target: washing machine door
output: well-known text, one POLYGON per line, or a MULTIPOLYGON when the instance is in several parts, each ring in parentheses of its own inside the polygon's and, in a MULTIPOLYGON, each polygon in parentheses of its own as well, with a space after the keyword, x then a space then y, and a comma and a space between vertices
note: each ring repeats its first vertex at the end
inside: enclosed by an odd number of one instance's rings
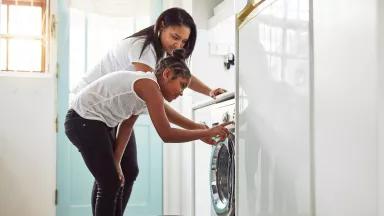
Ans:
POLYGON ((213 208, 216 214, 222 216, 231 216, 235 215, 235 145, 234 147, 235 137, 232 132, 225 141, 219 143, 213 148, 211 160, 210 180, 211 196, 213 208))

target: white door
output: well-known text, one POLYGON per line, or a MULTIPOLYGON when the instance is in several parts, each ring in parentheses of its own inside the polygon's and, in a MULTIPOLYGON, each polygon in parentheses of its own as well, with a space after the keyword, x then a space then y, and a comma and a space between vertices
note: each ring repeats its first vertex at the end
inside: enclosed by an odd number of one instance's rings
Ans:
POLYGON ((238 146, 238 215, 300 216, 311 215, 311 168, 310 119, 310 91, 309 0, 267 0, 258 5, 238 28, 239 54, 239 69, 237 91, 239 97, 238 146))

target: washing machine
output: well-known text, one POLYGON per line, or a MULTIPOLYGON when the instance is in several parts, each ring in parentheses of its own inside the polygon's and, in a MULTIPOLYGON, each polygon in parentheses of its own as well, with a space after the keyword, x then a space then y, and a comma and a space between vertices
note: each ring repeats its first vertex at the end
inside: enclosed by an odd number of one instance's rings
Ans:
MULTIPOLYGON (((212 147, 209 175, 209 181, 211 201, 212 208, 211 213, 212 216, 235 216, 235 199, 236 195, 235 186, 235 172, 236 168, 235 155, 235 124, 231 124, 226 127, 229 129, 230 133, 226 140, 220 142, 216 145, 212 147)), ((235 122, 235 99, 231 99, 215 104, 211 111, 211 116, 212 126, 231 121, 235 122)))
MULTIPOLYGON (((197 216, 231 216, 235 215, 235 172, 236 168, 235 157, 235 125, 232 124, 227 126, 231 133, 227 139, 215 145, 208 145, 199 140, 194 142, 193 158, 194 162, 194 188, 193 211, 192 215, 197 216)), ((235 102, 234 93, 229 92, 218 96, 215 100, 204 101, 194 106, 193 111, 194 120, 198 122, 203 122, 209 126, 214 126, 224 122, 235 121, 235 102)))

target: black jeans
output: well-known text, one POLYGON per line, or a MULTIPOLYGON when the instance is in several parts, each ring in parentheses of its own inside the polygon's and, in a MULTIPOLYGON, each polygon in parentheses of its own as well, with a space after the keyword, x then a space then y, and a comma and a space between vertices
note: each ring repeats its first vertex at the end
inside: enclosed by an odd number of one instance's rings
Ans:
POLYGON ((133 132, 128 143, 122 159, 121 164, 125 179, 125 183, 124 187, 120 187, 120 182, 115 168, 113 154, 116 137, 116 128, 111 128, 101 121, 84 119, 73 110, 69 110, 66 117, 65 124, 65 131, 68 138, 78 149, 82 156, 87 167, 95 179, 92 195, 92 211, 94 216, 122 216, 130 196, 133 184, 138 174, 137 155, 135 139, 133 132))

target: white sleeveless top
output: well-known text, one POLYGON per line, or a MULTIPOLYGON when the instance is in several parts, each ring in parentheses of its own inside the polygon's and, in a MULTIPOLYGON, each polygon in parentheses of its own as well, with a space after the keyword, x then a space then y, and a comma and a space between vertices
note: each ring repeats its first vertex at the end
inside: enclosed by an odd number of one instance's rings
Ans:
POLYGON ((70 108, 76 111, 81 117, 92 120, 98 120, 103 122, 110 127, 115 127, 124 120, 129 118, 132 115, 139 115, 147 112, 146 104, 136 93, 133 88, 136 80, 143 79, 150 79, 157 83, 156 77, 154 73, 150 72, 145 73, 140 71, 120 71, 116 72, 110 73, 100 78, 83 88, 76 96, 70 108))
POLYGON ((140 63, 147 65, 153 69, 155 69, 156 63, 156 55, 155 50, 152 44, 150 44, 144 49, 142 55, 141 53, 145 39, 145 37, 134 37, 132 38, 128 38, 121 41, 113 48, 101 59, 99 63, 95 65, 92 69, 85 74, 77 84, 74 89, 71 90, 71 93, 76 94, 82 89, 89 84, 95 80, 107 74, 112 72, 125 70, 126 71, 135 71, 134 65, 132 64, 133 62, 140 63))

